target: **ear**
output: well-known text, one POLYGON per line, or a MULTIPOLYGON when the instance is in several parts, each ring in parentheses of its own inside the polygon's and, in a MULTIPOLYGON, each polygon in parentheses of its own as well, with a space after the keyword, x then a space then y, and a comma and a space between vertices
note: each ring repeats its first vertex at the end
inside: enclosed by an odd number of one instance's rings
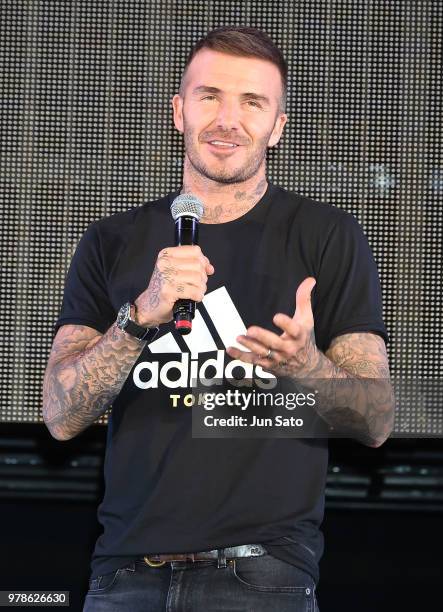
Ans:
POLYGON ((278 114, 278 116, 273 130, 267 145, 270 148, 276 145, 279 141, 285 125, 288 119, 287 115, 284 113, 278 114))
POLYGON ((172 99, 173 112, 173 116, 174 124, 177 130, 182 133, 184 132, 183 125, 183 100, 179 94, 175 94, 172 99))

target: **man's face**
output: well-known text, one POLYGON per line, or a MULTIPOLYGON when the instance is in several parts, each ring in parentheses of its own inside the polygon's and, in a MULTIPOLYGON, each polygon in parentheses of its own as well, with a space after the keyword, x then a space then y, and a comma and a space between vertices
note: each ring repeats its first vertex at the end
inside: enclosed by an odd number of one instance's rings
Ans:
POLYGON ((241 182, 253 177, 265 161, 267 147, 273 147, 279 140, 288 116, 278 111, 281 92, 281 77, 278 68, 270 62, 256 58, 238 57, 202 48, 196 55, 188 68, 185 78, 183 99, 177 94, 173 97, 174 121, 176 128, 183 133, 186 154, 195 171, 207 178, 225 184, 241 182), (210 141, 222 141, 238 145, 234 147, 212 145, 210 141))

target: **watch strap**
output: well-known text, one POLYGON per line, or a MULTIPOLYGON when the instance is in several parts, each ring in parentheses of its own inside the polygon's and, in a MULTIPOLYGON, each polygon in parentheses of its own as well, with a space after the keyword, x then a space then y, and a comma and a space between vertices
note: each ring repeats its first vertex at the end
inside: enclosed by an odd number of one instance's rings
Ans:
POLYGON ((131 303, 130 308, 130 317, 127 321, 125 326, 124 331, 135 337, 140 341, 146 341, 151 342, 157 335, 159 331, 159 327, 146 328, 142 326, 135 322, 136 310, 135 304, 131 303))
POLYGON ((128 321, 124 331, 135 337, 141 341, 151 341, 157 336, 159 329, 158 327, 152 328, 145 328, 136 324, 133 321, 129 320, 128 321))

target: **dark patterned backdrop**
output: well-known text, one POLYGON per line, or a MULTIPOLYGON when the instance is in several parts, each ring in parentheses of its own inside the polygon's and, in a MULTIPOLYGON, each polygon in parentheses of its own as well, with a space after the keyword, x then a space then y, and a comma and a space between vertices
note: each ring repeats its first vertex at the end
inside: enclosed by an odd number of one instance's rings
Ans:
POLYGON ((41 421, 42 381, 63 292, 65 274, 78 241, 90 222, 163 195, 180 185, 183 153, 181 135, 173 128, 171 98, 177 90, 185 58, 192 44, 209 30, 220 25, 250 25, 264 29, 282 49, 289 64, 288 123, 278 147, 268 153, 268 175, 271 182, 351 211, 363 225, 377 261, 384 295, 384 316, 391 339, 389 350, 392 375, 403 380, 434 381, 432 389, 421 390, 418 398, 403 404, 396 423, 397 435, 443 435, 443 412, 440 408, 442 372, 442 297, 443 171, 441 153, 442 115, 442 45, 443 3, 439 0, 300 0, 296 2, 163 1, 83 0, 2 0, 0 41, 2 78, 1 167, 1 319, 0 422, 41 421))

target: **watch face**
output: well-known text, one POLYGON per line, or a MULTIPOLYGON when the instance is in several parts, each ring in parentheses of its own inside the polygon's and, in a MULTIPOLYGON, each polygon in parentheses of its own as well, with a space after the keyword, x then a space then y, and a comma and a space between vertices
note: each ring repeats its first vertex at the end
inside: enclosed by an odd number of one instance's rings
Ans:
POLYGON ((120 308, 117 319, 117 325, 120 329, 124 329, 130 316, 130 304, 131 303, 127 302, 120 308))

